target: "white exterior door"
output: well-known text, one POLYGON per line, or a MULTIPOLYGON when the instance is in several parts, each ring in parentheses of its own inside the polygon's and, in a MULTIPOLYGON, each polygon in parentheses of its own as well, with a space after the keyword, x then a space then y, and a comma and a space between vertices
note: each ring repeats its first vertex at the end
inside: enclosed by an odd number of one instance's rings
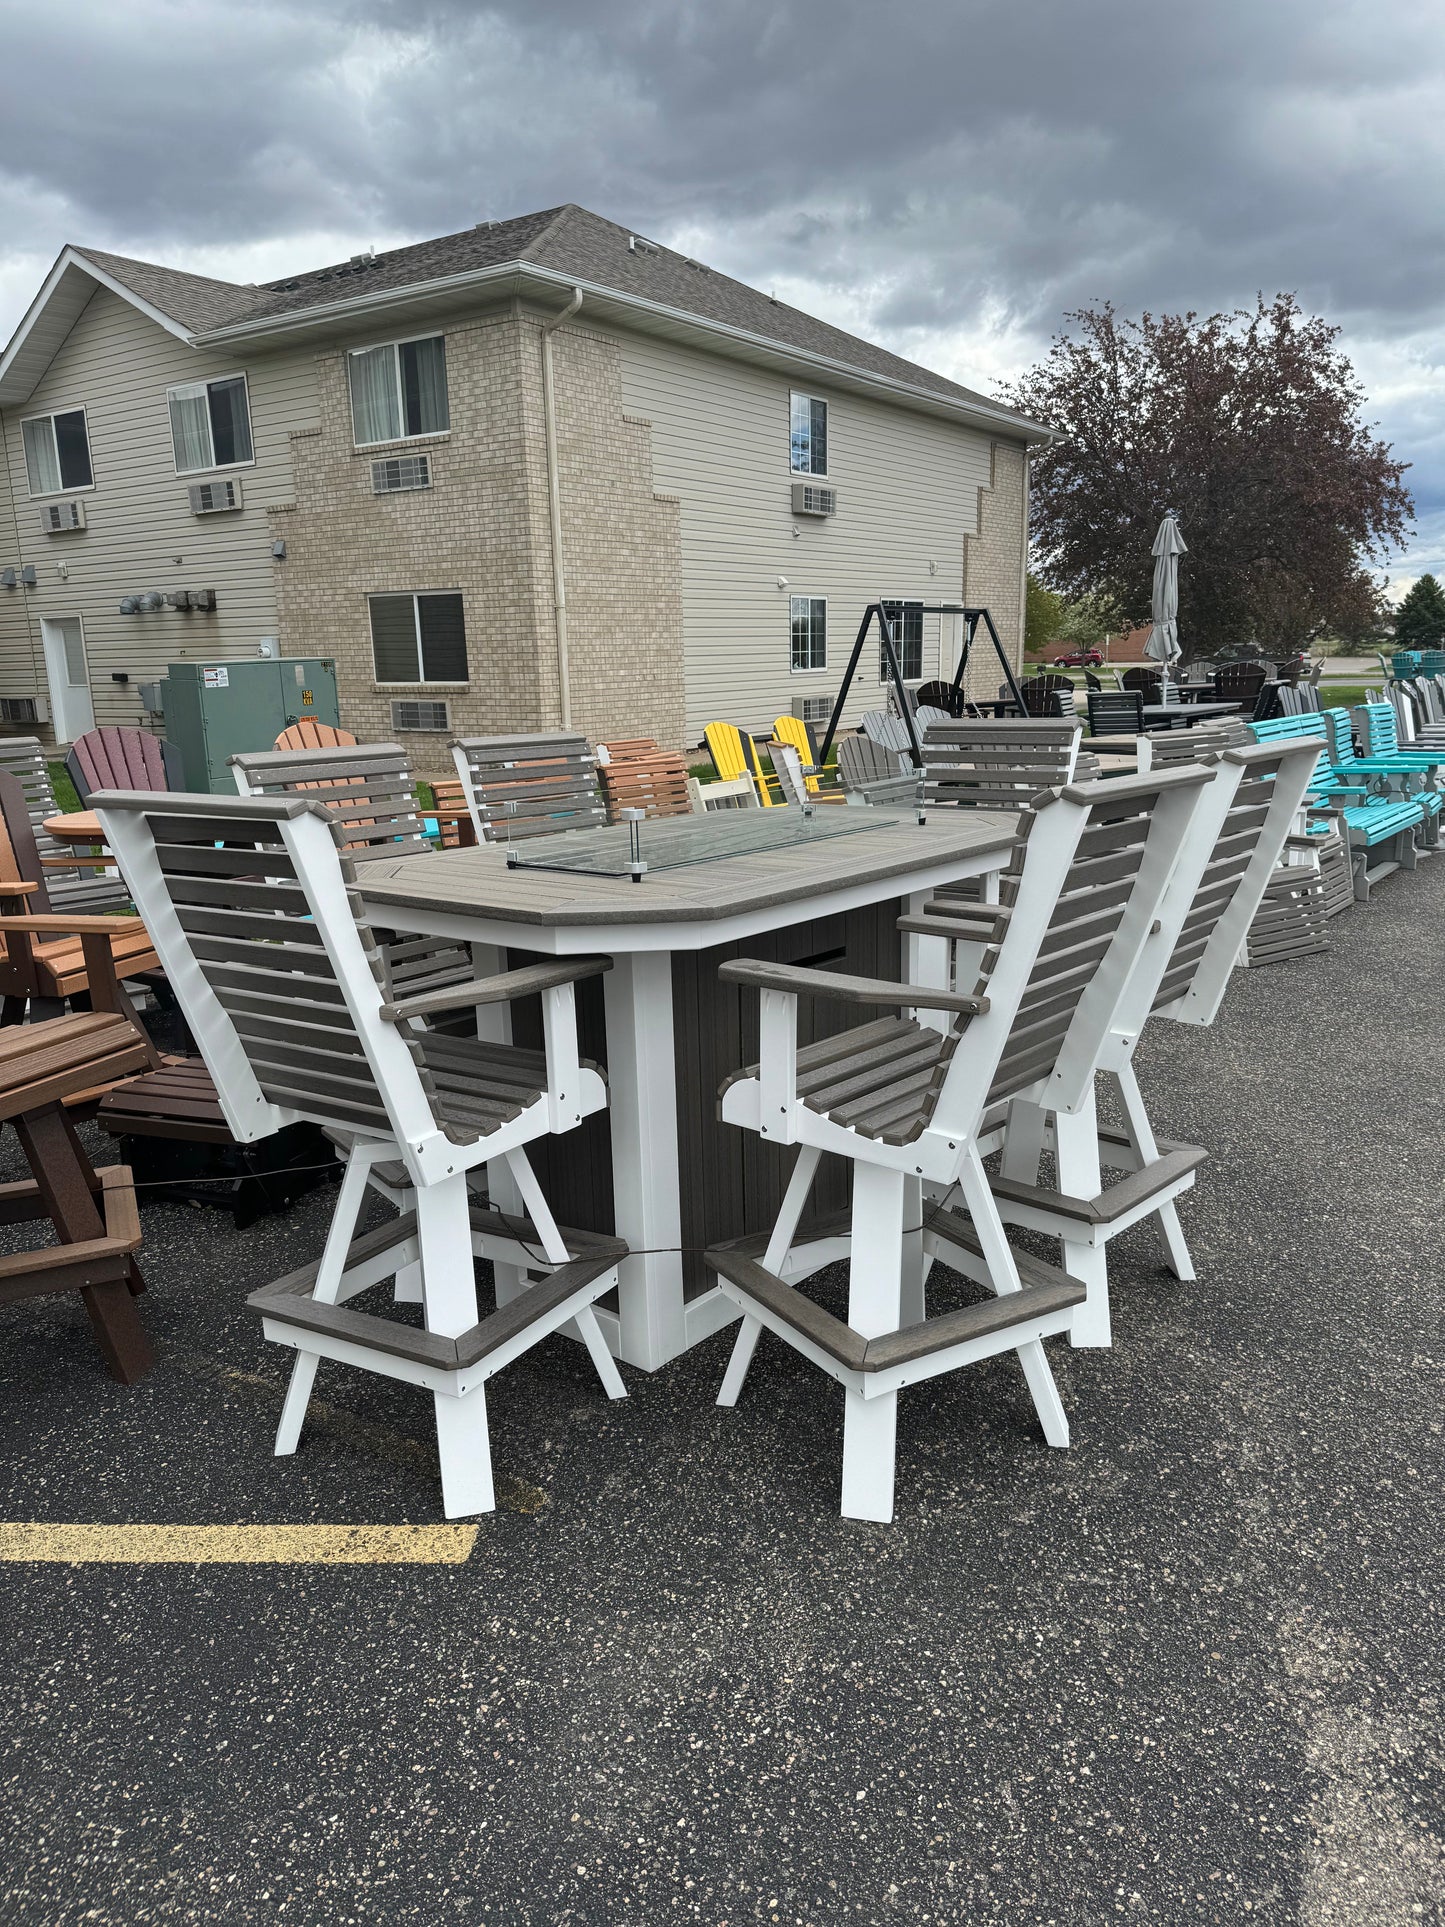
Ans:
POLYGON ((81 617, 42 618, 42 635, 50 693, 53 725, 57 741, 70 742, 95 726, 81 617))

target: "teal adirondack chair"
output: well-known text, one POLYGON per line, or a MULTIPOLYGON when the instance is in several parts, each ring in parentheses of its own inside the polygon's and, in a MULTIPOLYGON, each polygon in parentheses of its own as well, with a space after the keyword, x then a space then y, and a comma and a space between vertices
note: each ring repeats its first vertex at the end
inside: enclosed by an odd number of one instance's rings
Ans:
POLYGON ((1416 861, 1415 833, 1425 822, 1425 811, 1417 797, 1372 795, 1367 783, 1347 781, 1333 767, 1331 729, 1325 712, 1310 712, 1272 718, 1250 725, 1253 736, 1262 742, 1310 736, 1320 739, 1320 758, 1306 808, 1305 825, 1308 834, 1324 837, 1337 828, 1346 840, 1356 901, 1367 902, 1372 886, 1397 869, 1414 869, 1416 861))
MULTIPOLYGON (((1411 797, 1420 803, 1423 815, 1422 840, 1426 848, 1438 848, 1441 807, 1445 800, 1435 782, 1440 758, 1400 752, 1396 738, 1394 713, 1389 704, 1362 704, 1361 711, 1381 710, 1389 722, 1378 725, 1394 744, 1393 752, 1379 754, 1369 747, 1363 756, 1356 753, 1351 712, 1339 706, 1323 712, 1330 738, 1332 766, 1338 776, 1348 782, 1363 782, 1378 795, 1411 797)), ((1371 734, 1367 717, 1364 729, 1368 746, 1371 734)))

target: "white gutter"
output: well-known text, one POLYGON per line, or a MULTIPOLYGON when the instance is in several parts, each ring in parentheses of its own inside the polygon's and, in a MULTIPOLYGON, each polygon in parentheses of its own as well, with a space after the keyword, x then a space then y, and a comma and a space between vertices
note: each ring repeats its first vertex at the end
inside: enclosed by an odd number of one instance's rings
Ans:
POLYGON ((563 731, 571 728, 571 716, 565 574, 562 541, 560 481, 556 429, 552 342, 553 333, 580 309, 584 298, 582 289, 576 286, 566 307, 543 324, 541 331, 541 350, 546 460, 551 538, 557 665, 559 684, 559 721, 563 731))
POLYGON ((882 375, 850 363, 601 284, 595 284, 524 261, 514 261, 402 287, 358 295, 283 314, 234 323, 192 337, 197 347, 259 341, 329 322, 358 319, 392 306, 509 284, 518 293, 526 279, 550 288, 579 291, 602 312, 613 305, 750 349, 814 373, 837 378, 879 391, 883 396, 959 416, 979 426, 1032 442, 1050 443, 1060 438, 1057 430, 981 401, 966 400, 899 378, 882 375))

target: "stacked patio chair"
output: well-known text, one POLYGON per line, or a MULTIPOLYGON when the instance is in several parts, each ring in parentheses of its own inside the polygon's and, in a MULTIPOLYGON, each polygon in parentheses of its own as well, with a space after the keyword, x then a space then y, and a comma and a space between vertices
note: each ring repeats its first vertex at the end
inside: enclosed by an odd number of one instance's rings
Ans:
POLYGON ((44 823, 59 812, 45 754, 38 738, 23 736, 0 738, 0 770, 11 774, 20 785, 50 903, 54 908, 98 912, 125 904, 128 898, 119 875, 85 860, 44 830, 44 823))
POLYGON ((1445 748, 1445 699, 1433 679, 1419 682, 1397 682, 1387 685, 1383 695, 1395 708, 1398 738, 1401 747, 1419 752, 1445 748))
POLYGON ((598 781, 596 756, 585 738, 574 734, 543 733, 524 735, 457 739, 450 747, 479 842, 510 842, 533 836, 602 826, 606 821, 606 811, 598 781))
MULTIPOLYGON (((1214 1021, 1243 942, 1256 916, 1313 775, 1311 751, 1298 742, 1225 750, 1192 768, 1200 778, 1214 771, 1179 850, 1176 866, 1156 903, 1154 923, 1107 1015, 1094 1066, 1114 1083, 1125 1122, 1122 1131, 1099 1126, 1092 1078, 1069 1107, 1054 1106, 1054 1086, 1046 1082, 1013 1097, 1005 1117, 991 1111, 982 1144, 1003 1154, 993 1189, 1004 1221, 1061 1239, 1066 1271, 1088 1283, 1090 1311, 1074 1324, 1073 1343, 1109 1344, 1107 1246, 1114 1236, 1152 1217, 1166 1264, 1183 1280, 1195 1275, 1178 1216, 1177 1198, 1192 1185, 1205 1152, 1198 1147, 1155 1139, 1132 1066, 1139 1037, 1151 1015, 1206 1026, 1214 1021), (1054 1153, 1054 1184, 1041 1186, 1038 1167, 1044 1150, 1054 1153), (1101 1181, 1105 1168, 1125 1174, 1107 1187, 1101 1181)), ((1154 780, 1190 773, 1176 768, 1154 780)))
POLYGON ((95 799, 108 841, 153 933, 237 1139, 251 1142, 302 1119, 351 1134, 353 1142, 322 1259, 253 1294, 266 1337, 296 1352, 275 1446, 279 1455, 295 1451, 320 1358, 417 1385, 432 1393, 446 1517, 491 1510, 494 1500, 485 1399, 485 1380, 552 1331, 569 1326, 582 1337, 609 1397, 624 1390, 591 1308, 616 1283, 619 1241, 559 1229, 539 1188, 525 1147, 539 1138, 568 1131, 607 1103, 602 1076, 578 1057, 575 984, 610 967, 604 958, 549 961, 423 996, 398 995, 386 946, 357 918, 359 873, 343 822, 306 794, 237 797, 106 792, 95 799), (544 1051, 423 1029, 417 1020, 448 1011, 496 1012, 521 996, 543 996, 544 1051), (354 1238, 373 1165, 401 1163, 414 1196, 414 1210, 354 1238), (526 1222, 480 1208, 468 1194, 468 1173, 487 1161, 505 1165, 525 1202, 526 1222), (350 1303, 370 1287, 405 1277, 418 1279, 424 1329, 350 1303), (498 1261, 518 1288, 478 1315, 476 1258, 498 1261))
MULTIPOLYGON (((1433 850, 1439 847, 1442 795, 1438 785, 1440 757, 1432 753, 1402 752, 1396 743, 1393 748, 1359 754, 1355 744, 1352 713, 1341 706, 1322 711, 1327 730, 1333 768, 1340 781, 1393 795, 1408 795, 1420 804, 1423 815, 1419 839, 1421 848, 1433 850)), ((1384 703, 1378 730, 1394 737, 1394 712, 1384 703)), ((1368 712, 1374 705, 1362 705, 1369 730, 1368 712)))
POLYGON ((66 756, 66 765, 83 807, 90 808, 90 797, 95 790, 118 787, 162 791, 179 787, 183 779, 179 750, 173 745, 135 726, 104 726, 78 735, 66 756))
POLYGON ((704 740, 720 783, 734 783, 744 778, 752 784, 760 807, 772 807, 784 802, 778 777, 763 770, 761 754, 751 734, 730 723, 713 721, 704 728, 704 740))
MULTIPOLYGON (((800 1146, 780 1212, 772 1231, 711 1248, 707 1262, 744 1317, 718 1403, 734 1404, 764 1327, 845 1387, 842 1510, 846 1516, 887 1521, 892 1517, 897 1394, 903 1386, 1005 1351, 1016 1353, 1049 1444, 1065 1446, 1069 1431, 1041 1341, 1107 1314, 1107 1297, 1009 1246, 981 1157, 987 1111, 1021 1097, 1047 1100, 1066 1114, 1091 1102, 1095 1063, 1115 1003, 1141 953, 1210 773, 1198 768, 1048 792, 1024 813, 1021 836, 1002 883, 1002 904, 973 907, 979 969, 960 974, 961 989, 876 981, 745 959, 722 965, 720 977, 761 993, 759 1060, 722 1086, 722 1117, 771 1143, 800 1146), (799 1049, 797 1035, 800 997, 923 1015, 894 1014, 799 1049), (853 1167, 852 1213, 804 1228, 803 1216, 822 1153, 845 1157, 853 1167), (927 1275, 935 1258, 989 1288, 984 1301, 927 1317, 927 1275), (848 1315, 838 1318, 797 1289, 801 1281, 844 1257, 850 1261, 848 1315), (965 1209, 949 1208, 957 1186, 965 1209)), ((950 944, 963 932, 958 918, 904 918, 900 927, 941 926, 950 944)))
POLYGON ((618 822, 623 809, 641 809, 649 819, 691 814, 687 762, 680 752, 663 750, 653 739, 625 739, 596 745, 598 768, 609 821, 618 822))

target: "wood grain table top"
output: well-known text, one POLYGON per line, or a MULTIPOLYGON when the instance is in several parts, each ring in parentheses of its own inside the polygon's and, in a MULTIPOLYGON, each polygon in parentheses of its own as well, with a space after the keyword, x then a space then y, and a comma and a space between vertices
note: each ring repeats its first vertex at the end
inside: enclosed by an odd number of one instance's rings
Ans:
POLYGON ((1002 859, 1014 843, 1018 816, 1011 812, 937 811, 921 826, 910 817, 881 816, 878 825, 853 834, 651 871, 641 879, 509 867, 505 847, 496 844, 367 862, 358 885, 369 913, 382 922, 389 910, 409 909, 470 915, 500 923, 559 926, 714 923, 774 905, 828 896, 867 883, 897 880, 900 895, 909 889, 909 877, 997 852, 1002 859))
POLYGON ((43 828, 58 841, 87 845, 103 844, 104 838, 97 814, 93 811, 82 811, 56 815, 44 820, 43 828))

